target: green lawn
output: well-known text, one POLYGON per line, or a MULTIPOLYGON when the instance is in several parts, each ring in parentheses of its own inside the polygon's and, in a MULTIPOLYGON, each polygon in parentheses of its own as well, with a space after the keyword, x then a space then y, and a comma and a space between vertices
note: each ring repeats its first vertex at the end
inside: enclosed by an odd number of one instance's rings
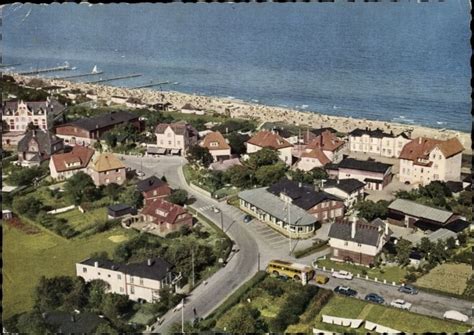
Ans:
POLYGON ((80 232, 83 232, 88 229, 95 225, 98 221, 102 221, 107 220, 107 209, 104 207, 91 210, 84 213, 82 213, 76 208, 72 210, 62 213, 55 215, 57 217, 66 219, 71 227, 80 232))
POLYGON ((387 327, 406 332, 414 333, 437 332, 465 332, 469 329, 469 325, 444 320, 417 314, 399 309, 374 304, 352 298, 348 298, 340 296, 334 296, 323 308, 314 321, 313 327, 323 330, 342 332, 365 332, 365 328, 362 327, 356 330, 339 326, 329 325, 322 322, 322 314, 326 315, 351 318, 359 318, 383 325, 387 327))
POLYGON ((377 268, 371 268, 345 263, 339 262, 335 262, 328 259, 321 259, 317 261, 318 266, 324 266, 329 270, 332 268, 336 270, 345 270, 353 273, 355 277, 358 274, 365 276, 362 271, 366 271, 368 276, 371 278, 376 278, 383 281, 385 279, 389 282, 394 282, 399 283, 405 276, 407 272, 406 269, 397 266, 383 267, 381 269, 377 268))
POLYGON ((7 318, 16 313, 27 311, 33 306, 33 297, 34 289, 41 276, 51 277, 61 275, 75 275, 75 263, 84 259, 94 252, 107 251, 110 255, 118 244, 111 240, 118 240, 120 236, 127 238, 136 233, 131 230, 119 228, 83 239, 77 239, 67 240, 42 229, 40 233, 29 235, 19 230, 3 224, 3 317, 7 318))
POLYGON ((462 295, 467 286, 467 282, 472 274, 472 266, 467 264, 461 263, 457 264, 451 263, 445 263, 437 266, 428 273, 420 278, 416 281, 417 286, 429 288, 455 294, 462 295))

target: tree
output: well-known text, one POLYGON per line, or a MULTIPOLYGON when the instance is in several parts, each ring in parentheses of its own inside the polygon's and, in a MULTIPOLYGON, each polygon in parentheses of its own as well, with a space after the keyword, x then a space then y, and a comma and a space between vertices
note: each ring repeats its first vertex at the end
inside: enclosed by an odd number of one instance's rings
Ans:
POLYGON ((249 168, 255 171, 260 167, 266 165, 272 165, 278 162, 279 162, 279 158, 278 153, 274 150, 266 148, 262 149, 249 155, 249 158, 245 163, 249 168))
POLYGON ((327 173, 324 169, 319 167, 316 167, 311 170, 310 171, 311 174, 314 180, 328 179, 328 175, 327 173))
POLYGON ((188 196, 188 192, 182 189, 175 189, 167 198, 167 200, 172 203, 182 206, 186 203, 188 196))
POLYGON ((77 205, 81 204, 84 201, 92 201, 96 200, 98 195, 95 190, 96 188, 94 182, 90 176, 83 172, 78 172, 66 181, 64 188, 66 196, 68 197, 70 201, 77 205))
POLYGON ((287 169, 286 165, 281 162, 271 165, 266 165, 259 167, 255 173, 255 177, 259 185, 263 186, 267 186, 277 182, 284 177, 287 169))
POLYGON ((187 157, 190 162, 201 165, 207 168, 213 161, 213 157, 212 156, 207 148, 204 148, 198 145, 193 145, 195 146, 190 146, 188 150, 187 157))
POLYGON ((409 256, 411 252, 412 246, 411 242, 407 240, 403 239, 401 239, 397 242, 396 246, 396 250, 397 256, 398 261, 401 266, 407 265, 409 262, 409 256))
POLYGON ((108 196, 112 201, 117 201, 119 198, 120 194, 123 189, 123 187, 115 183, 111 183, 106 185, 103 191, 104 191, 104 195, 108 196))
POLYGON ((119 334, 119 332, 111 325, 108 323, 104 322, 99 324, 95 331, 96 334, 113 334, 111 335, 119 334))
POLYGON ((455 238, 451 236, 452 237, 449 237, 446 241, 446 245, 449 250, 455 249, 456 247, 456 242, 455 238))
POLYGON ((429 254, 433 250, 434 244, 426 237, 422 237, 419 243, 419 249, 425 256, 429 254))
POLYGON ((428 262, 432 264, 437 264, 441 263, 445 260, 446 260, 448 256, 448 252, 446 250, 446 243, 442 240, 438 240, 436 244, 434 246, 431 253, 428 256, 428 262))
POLYGON ((39 128, 37 124, 36 126, 33 122, 29 122, 27 126, 27 130, 35 130, 39 128))
POLYGON ((249 305, 245 304, 236 308, 231 309, 231 311, 226 314, 222 318, 219 323, 219 327, 226 333, 255 333, 257 332, 255 315, 260 314, 257 309, 254 311, 249 305))
POLYGON ((86 284, 88 295, 88 305, 91 310, 97 312, 101 310, 102 305, 105 298, 105 292, 110 285, 104 281, 100 280, 92 280, 86 284))
POLYGON ((114 132, 110 131, 106 133, 105 133, 103 137, 105 141, 105 142, 109 148, 113 148, 116 147, 117 143, 117 136, 114 132))
POLYGON ((32 184, 32 182, 36 179, 34 178, 38 178, 43 175, 43 171, 41 167, 33 167, 31 168, 20 168, 14 169, 10 176, 9 175, 8 181, 12 184, 20 186, 24 186, 32 184))
POLYGON ((12 205, 15 212, 19 214, 24 215, 29 218, 35 218, 43 206, 43 205, 39 199, 30 195, 26 195, 28 196, 14 198, 12 205))
POLYGON ((47 311, 54 310, 63 306, 67 301, 67 305, 71 310, 82 307, 84 302, 83 298, 85 291, 85 285, 83 281, 75 277, 62 276, 47 278, 43 276, 40 280, 35 292, 35 306, 41 311, 47 311))
POLYGON ((234 165, 224 172, 223 179, 228 181, 234 186, 241 188, 249 188, 252 184, 252 174, 248 167, 240 165, 234 165))
POLYGON ((93 145, 93 148, 97 151, 101 152, 102 150, 102 145, 100 141, 96 141, 93 145))
POLYGON ((246 153, 247 151, 246 146, 246 142, 249 138, 249 136, 247 135, 243 135, 236 133, 232 133, 227 136, 227 138, 232 152, 240 156, 246 153))
POLYGON ((133 207, 137 208, 141 208, 143 204, 143 196, 141 192, 134 188, 126 188, 120 195, 119 197, 120 201, 133 207))
POLYGON ((297 170, 291 170, 289 173, 290 176, 293 181, 308 184, 312 184, 313 182, 313 177, 311 173, 310 172, 306 172, 300 169, 295 169, 297 170))
POLYGON ((101 309, 104 315, 108 318, 112 320, 116 320, 122 315, 129 310, 130 306, 130 302, 127 295, 125 295, 114 293, 106 293, 101 305, 101 309))
POLYGON ((30 334, 41 334, 41 335, 55 332, 55 328, 50 325, 48 325, 42 316, 39 311, 30 311, 32 312, 27 312, 19 316, 17 324, 17 328, 19 333, 30 334))
POLYGON ((382 218, 386 217, 387 212, 388 202, 384 200, 380 200, 376 203, 370 200, 359 201, 359 202, 355 204, 355 208, 358 212, 359 216, 369 221, 375 220, 373 219, 377 218, 382 218))

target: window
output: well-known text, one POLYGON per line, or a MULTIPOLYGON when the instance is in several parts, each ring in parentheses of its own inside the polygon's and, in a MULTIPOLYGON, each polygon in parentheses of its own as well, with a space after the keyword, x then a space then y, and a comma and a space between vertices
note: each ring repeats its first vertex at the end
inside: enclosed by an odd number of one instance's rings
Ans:
POLYGON ((130 282, 133 283, 134 283, 134 279, 133 276, 130 276, 130 282))
POLYGON ((157 191, 155 189, 153 192, 153 195, 157 195, 157 191))
POLYGON ((140 285, 143 285, 144 283, 143 279, 140 279, 140 285))
POLYGON ((120 287, 120 292, 124 292, 124 288, 122 287, 120 287))
POLYGON ((173 143, 170 141, 168 141, 168 144, 171 145, 173 143))
POLYGON ((348 241, 344 241, 344 245, 347 246, 348 245, 348 241))
POLYGON ((87 268, 85 267, 83 267, 83 273, 86 273, 87 272, 87 268))
POLYGON ((112 275, 108 274, 108 278, 112 277, 110 276, 112 275))
POLYGON ((131 294, 135 294, 134 286, 131 286, 130 288, 130 292, 131 294))
POLYGON ((357 247, 361 247, 362 246, 361 243, 356 244, 359 246, 357 247))
POLYGON ((180 141, 178 139, 177 144, 178 145, 180 145, 180 141))
POLYGON ((102 275, 100 274, 102 273, 98 272, 98 276, 102 275))
POLYGON ((121 279, 121 275, 119 273, 117 276, 117 279, 121 280, 119 279, 121 279))

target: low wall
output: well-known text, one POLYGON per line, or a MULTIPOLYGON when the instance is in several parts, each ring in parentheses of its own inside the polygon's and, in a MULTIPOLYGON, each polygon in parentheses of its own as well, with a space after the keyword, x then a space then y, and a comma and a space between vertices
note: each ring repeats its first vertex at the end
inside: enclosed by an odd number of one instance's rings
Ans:
POLYGON ((194 190, 200 193, 209 197, 213 198, 212 193, 208 191, 207 191, 200 187, 196 185, 192 182, 189 182, 188 185, 194 190))
POLYGON ((57 214, 66 212, 71 210, 75 208, 77 206, 73 205, 70 205, 72 206, 69 206, 53 210, 47 212, 47 214, 57 214))

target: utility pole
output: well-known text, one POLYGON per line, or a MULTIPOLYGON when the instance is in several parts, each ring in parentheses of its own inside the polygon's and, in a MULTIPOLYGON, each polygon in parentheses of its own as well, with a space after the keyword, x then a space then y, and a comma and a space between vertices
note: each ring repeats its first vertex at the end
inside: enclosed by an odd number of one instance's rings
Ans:
POLYGON ((221 229, 224 233, 223 218, 222 209, 220 212, 220 217, 221 229))
POLYGON ((184 297, 182 300, 181 316, 181 328, 183 335, 184 333, 184 297))
POLYGON ((258 253, 257 257, 258 271, 260 271, 260 253, 258 253))
POLYGON ((290 227, 291 223, 290 210, 290 205, 289 202, 287 206, 288 214, 288 225, 289 241, 289 254, 291 257, 292 247, 291 234, 290 227))
POLYGON ((194 262, 194 251, 195 250, 191 249, 192 263, 192 285, 193 289, 195 285, 195 279, 194 262))

